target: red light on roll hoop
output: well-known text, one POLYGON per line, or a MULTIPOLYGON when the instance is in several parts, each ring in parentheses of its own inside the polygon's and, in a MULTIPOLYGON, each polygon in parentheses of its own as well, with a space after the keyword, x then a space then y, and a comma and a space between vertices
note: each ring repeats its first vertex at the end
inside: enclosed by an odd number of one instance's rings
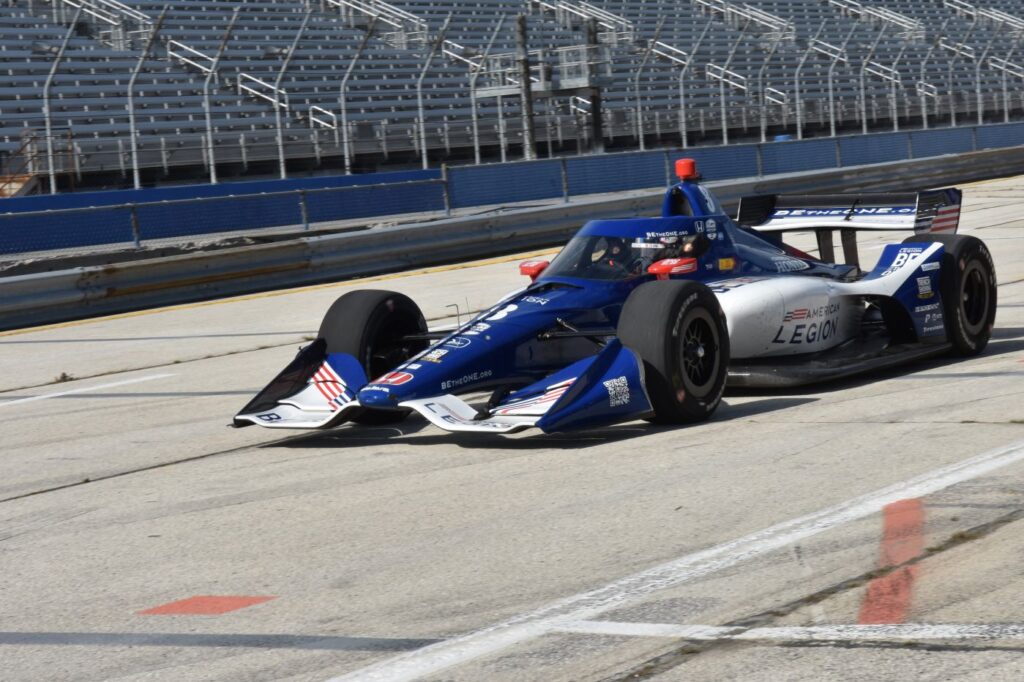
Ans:
POLYGON ((683 181, 690 180, 696 180, 700 177, 697 172, 695 160, 690 158, 685 158, 679 159, 675 162, 675 171, 678 178, 683 181))

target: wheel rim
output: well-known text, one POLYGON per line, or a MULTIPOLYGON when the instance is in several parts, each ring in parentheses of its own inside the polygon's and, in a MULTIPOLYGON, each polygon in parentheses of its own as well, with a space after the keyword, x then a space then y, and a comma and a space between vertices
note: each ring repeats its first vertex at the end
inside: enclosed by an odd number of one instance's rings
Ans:
POLYGON ((717 377, 720 358, 718 332, 712 316, 704 308, 691 311, 683 320, 681 339, 681 372, 686 391, 692 395, 702 396, 710 391, 717 377))
POLYGON ((986 322, 989 305, 989 292, 984 272, 980 264, 976 261, 972 261, 968 265, 961 278, 959 297, 960 312, 966 331, 971 335, 978 334, 983 328, 986 322))

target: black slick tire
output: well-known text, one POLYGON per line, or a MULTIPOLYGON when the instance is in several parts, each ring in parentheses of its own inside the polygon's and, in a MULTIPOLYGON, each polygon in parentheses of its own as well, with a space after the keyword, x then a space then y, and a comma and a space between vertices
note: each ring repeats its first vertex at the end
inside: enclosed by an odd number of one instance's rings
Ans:
POLYGON ((631 293, 622 310, 618 325, 618 337, 623 344, 638 354, 644 364, 646 387, 655 412, 652 422, 667 424, 682 424, 703 421, 711 416, 719 404, 725 387, 729 360, 729 340, 725 317, 717 298, 706 285, 686 280, 669 280, 644 283, 631 293))
MULTIPOLYGON (((326 353, 346 353, 357 358, 370 380, 382 376, 424 349, 429 343, 425 340, 407 341, 404 337, 427 332, 427 324, 420 309, 408 296, 395 292, 380 290, 356 290, 344 294, 335 301, 324 316, 318 335, 326 342, 326 353)), ((364 409, 353 415, 353 421, 364 424, 394 423, 403 419, 408 414, 408 410, 374 410, 364 409)))
POLYGON ((959 235, 922 234, 907 239, 902 243, 937 242, 944 244, 945 252, 942 262, 940 287, 947 335, 955 353, 962 356, 973 356, 982 352, 987 345, 993 328, 997 305, 997 290, 995 269, 991 254, 983 242, 973 236, 959 235))

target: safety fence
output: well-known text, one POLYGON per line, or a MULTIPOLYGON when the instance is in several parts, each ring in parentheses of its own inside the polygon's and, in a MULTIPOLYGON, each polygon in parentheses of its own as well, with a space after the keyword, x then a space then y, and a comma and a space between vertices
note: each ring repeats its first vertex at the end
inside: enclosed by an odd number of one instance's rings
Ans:
POLYGON ((65 251, 104 245, 141 248, 148 241, 223 233, 245 234, 266 228, 290 226, 305 230, 318 223, 410 213, 449 212, 455 209, 553 199, 568 202, 579 196, 666 186, 673 181, 672 169, 676 158, 692 157, 706 180, 722 180, 913 159, 1024 145, 1024 122, 791 141, 573 157, 396 173, 75 194, 5 199, 0 206, 0 254, 8 256, 40 251, 65 251))

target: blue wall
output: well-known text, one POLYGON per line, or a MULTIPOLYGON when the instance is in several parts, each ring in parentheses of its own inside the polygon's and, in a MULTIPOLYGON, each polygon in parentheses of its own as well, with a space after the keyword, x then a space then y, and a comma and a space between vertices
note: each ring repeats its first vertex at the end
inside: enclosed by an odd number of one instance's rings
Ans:
POLYGON ((49 210, 134 203, 144 203, 206 197, 237 196, 265 193, 353 186, 371 184, 381 184, 438 179, 442 176, 440 170, 430 169, 344 176, 330 176, 307 178, 234 182, 216 184, 186 185, 150 188, 33 196, 4 200, 0 207, 4 213, 49 210))
POLYGON ((303 224, 299 190, 305 190, 308 219, 311 223, 430 210, 442 210, 444 206, 440 169, 358 175, 240 182, 36 196, 8 199, 0 203, 0 210, 7 214, 108 206, 109 210, 72 212, 51 216, 0 216, 0 253, 7 254, 133 242, 131 211, 121 205, 135 204, 142 239, 147 240, 303 224), (162 203, 199 198, 207 200, 194 203, 162 203), (433 180, 433 184, 404 184, 433 180), (389 184, 387 188, 363 186, 389 184))
MULTIPOLYGON (((130 210, 116 205, 135 203, 142 240, 302 224, 301 194, 304 198, 310 223, 444 209, 445 189, 439 169, 358 175, 39 196, 0 200, 0 254, 132 242, 130 210), (81 208, 91 206, 110 206, 109 210, 72 212, 56 215, 11 216, 23 212, 81 208), (197 203, 161 203, 189 198, 207 198, 197 203)), ((706 180, 717 180, 856 165, 894 161, 1024 144, 1024 123, 1013 123, 778 142, 613 154, 451 168, 448 172, 448 193, 451 208, 501 204, 562 197, 566 189, 573 196, 665 186, 672 178, 675 159, 693 157, 706 180)))

